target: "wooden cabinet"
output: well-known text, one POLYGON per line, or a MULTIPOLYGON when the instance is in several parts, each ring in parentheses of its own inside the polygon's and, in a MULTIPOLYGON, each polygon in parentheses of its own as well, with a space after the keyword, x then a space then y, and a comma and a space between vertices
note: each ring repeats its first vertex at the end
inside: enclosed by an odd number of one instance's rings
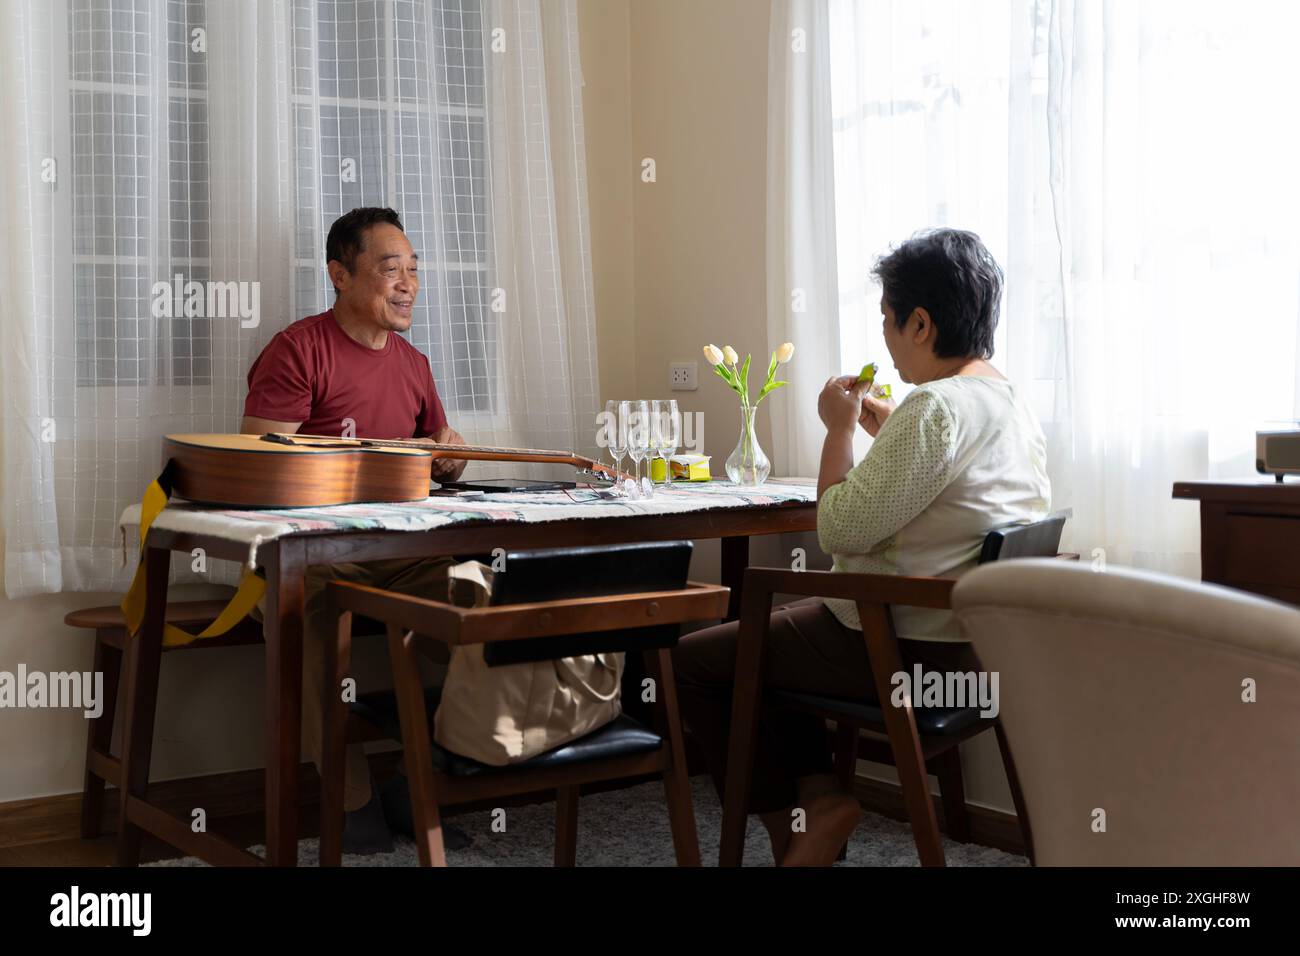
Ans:
POLYGON ((1300 605, 1300 482, 1278 482, 1270 480, 1243 479, 1238 481, 1210 481, 1178 482, 1173 485, 1173 498, 1199 500, 1201 512, 1201 552, 1203 580, 1228 586, 1300 605))

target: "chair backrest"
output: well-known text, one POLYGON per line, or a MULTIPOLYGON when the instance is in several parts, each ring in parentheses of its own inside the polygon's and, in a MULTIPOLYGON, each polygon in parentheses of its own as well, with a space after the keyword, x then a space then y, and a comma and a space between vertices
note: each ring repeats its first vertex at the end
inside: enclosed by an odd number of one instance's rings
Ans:
POLYGON ((979 558, 979 565, 995 561, 1036 557, 1054 557, 1057 552, 1068 512, 1058 512, 1036 522, 1020 522, 992 531, 985 537, 979 558))
POLYGON ((1077 563, 1029 559, 976 568, 957 582, 952 597, 957 620, 987 670, 999 674, 999 706, 1031 825, 1037 863, 1047 865, 1300 865, 1300 678, 1300 610, 1230 589, 1110 565, 1102 574, 1077 563))
MULTIPOLYGON (((693 545, 689 540, 510 552, 505 555, 503 569, 493 575, 491 604, 495 606, 642 592, 680 590, 686 586, 693 545)), ((560 658, 588 654, 674 646, 680 631, 680 625, 661 625, 652 627, 492 643, 484 646, 484 661, 490 666, 560 658)))

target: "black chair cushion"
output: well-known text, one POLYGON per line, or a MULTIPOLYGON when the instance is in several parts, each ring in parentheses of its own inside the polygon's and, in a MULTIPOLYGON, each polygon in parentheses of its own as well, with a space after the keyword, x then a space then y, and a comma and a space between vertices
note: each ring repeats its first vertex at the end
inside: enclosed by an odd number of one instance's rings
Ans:
MULTIPOLYGON (((491 606, 593 597, 638 592, 680 590, 686 586, 693 545, 691 541, 669 541, 589 547, 544 549, 506 553, 503 568, 493 577, 491 606)), ((484 646, 484 660, 490 667, 601 653, 621 652, 675 646, 680 633, 680 625, 668 625, 489 643, 484 646)))
POLYGON ((445 759, 445 773, 456 776, 468 776, 575 765, 609 758, 655 752, 662 746, 662 738, 625 714, 621 714, 614 721, 578 739, 524 761, 499 767, 480 763, 453 753, 435 745, 445 759))
MULTIPOLYGON (((663 744, 662 738, 626 714, 622 714, 614 721, 578 739, 527 760, 501 767, 484 764, 446 750, 436 743, 432 744, 433 765, 442 772, 457 776, 469 776, 506 771, 522 770, 578 764, 615 757, 654 752, 663 744)), ((350 707, 351 713, 377 727, 394 740, 401 740, 400 723, 395 692, 390 690, 364 693, 350 707)), ((440 700, 441 687, 425 688, 426 713, 434 713, 440 700)))
POLYGON ((585 547, 541 549, 506 553, 503 568, 494 575, 491 600, 493 606, 611 595, 641 591, 675 590, 684 587, 693 548, 691 541, 668 541, 585 547))
POLYGON ((1018 523, 988 532, 984 540, 978 562, 983 564, 995 561, 1021 558, 1056 557, 1068 512, 1059 512, 1039 521, 1030 523, 1018 523))
MULTIPOLYGON (((836 699, 810 694, 773 689, 767 692, 775 703, 798 707, 802 705, 826 712, 831 718, 860 723, 884 731, 884 713, 878 705, 865 702, 836 699)), ((956 734, 981 721, 980 707, 948 708, 920 707, 914 706, 913 712, 919 734, 941 736, 956 734)))

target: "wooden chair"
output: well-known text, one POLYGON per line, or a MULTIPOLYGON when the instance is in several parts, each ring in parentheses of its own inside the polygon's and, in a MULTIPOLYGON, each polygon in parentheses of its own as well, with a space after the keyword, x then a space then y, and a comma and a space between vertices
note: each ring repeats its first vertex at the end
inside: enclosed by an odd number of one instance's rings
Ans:
MULTIPOLYGON (((981 717, 978 705, 961 708, 913 708, 910 698, 900 708, 864 701, 840 700, 804 693, 770 690, 778 705, 807 712, 835 723, 835 768, 842 786, 850 790, 859 758, 895 765, 922 866, 943 866, 944 858, 936 813, 928 787, 927 769, 938 776, 949 836, 964 842, 970 838, 958 744, 990 729, 996 734, 1026 849, 1032 862, 1032 838, 1017 777, 1000 720, 981 717)), ((741 865, 757 722, 762 700, 763 658, 774 593, 856 601, 879 701, 889 701, 893 688, 890 677, 904 668, 889 609, 893 605, 950 610, 954 579, 757 568, 748 568, 744 580, 719 865, 741 865)), ((1056 556, 1067 512, 1038 521, 995 530, 986 537, 979 560, 980 564, 1015 558, 1056 556)))
MULTIPOLYGON (((555 865, 575 865, 579 788, 584 784, 658 774, 663 777, 677 864, 699 866, 699 854, 670 655, 683 622, 719 619, 726 614, 730 592, 726 587, 686 582, 692 546, 688 541, 592 548, 557 549, 506 554, 505 569, 494 576, 492 607, 465 608, 339 581, 327 584, 331 604, 339 613, 339 635, 347 634, 353 614, 362 614, 385 623, 394 678, 394 697, 410 790, 415 835, 421 866, 445 866, 440 807, 554 789, 557 797, 555 865), (657 688, 656 733, 624 715, 591 734, 528 760, 502 767, 488 766, 443 750, 431 740, 430 703, 420 682, 418 655, 436 646, 435 641, 452 647, 482 643, 489 667, 587 654, 640 649, 657 688)), ((332 695, 327 713, 325 777, 322 783, 321 864, 340 865, 343 779, 339 737, 330 730, 342 726, 344 704, 332 695)), ((340 654, 326 684, 337 688, 346 674, 346 659, 340 654)))
MULTIPOLYGON (((98 837, 102 831, 105 784, 110 783, 121 790, 121 759, 112 755, 113 733, 124 658, 130 643, 122 610, 118 605, 76 609, 65 616, 65 624, 71 627, 94 630, 95 634, 93 670, 104 674, 103 703, 100 715, 89 720, 81 819, 82 838, 98 837)), ((199 631, 211 624, 226 604, 225 600, 168 603, 165 614, 167 623, 192 631, 199 631)), ((245 619, 224 635, 174 647, 164 647, 163 651, 182 651, 262 643, 261 625, 245 619)), ((130 748, 147 763, 151 741, 123 740, 120 748, 123 752, 130 748)), ((156 696, 156 687, 145 689, 152 701, 156 696)))

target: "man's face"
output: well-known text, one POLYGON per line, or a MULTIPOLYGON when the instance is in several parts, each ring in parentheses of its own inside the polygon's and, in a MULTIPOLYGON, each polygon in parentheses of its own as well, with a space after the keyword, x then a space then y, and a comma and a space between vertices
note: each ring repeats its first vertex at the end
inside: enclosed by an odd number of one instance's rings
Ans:
POLYGON ((362 249, 357 256, 352 273, 340 268, 331 272, 339 292, 338 304, 344 305, 354 314, 368 317, 379 327, 388 331, 403 332, 411 326, 414 304, 419 291, 418 259, 403 231, 386 222, 367 227, 362 236, 362 249))

